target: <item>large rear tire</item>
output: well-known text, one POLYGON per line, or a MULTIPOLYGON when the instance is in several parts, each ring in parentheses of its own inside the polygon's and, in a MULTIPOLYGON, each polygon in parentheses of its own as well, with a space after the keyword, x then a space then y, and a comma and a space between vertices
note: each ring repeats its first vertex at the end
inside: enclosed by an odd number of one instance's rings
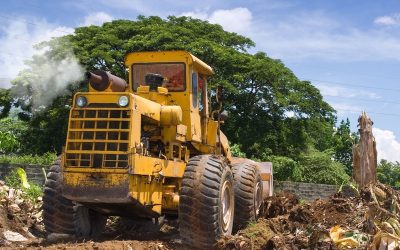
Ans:
POLYGON ((259 169, 254 165, 249 162, 243 162, 238 164, 233 165, 234 184, 235 202, 235 206, 234 225, 233 232, 236 232, 241 229, 245 227, 250 221, 254 221, 259 218, 263 211, 263 184, 260 173, 259 169))
POLYGON ((60 159, 58 159, 54 165, 49 170, 45 184, 43 199, 43 221, 47 234, 56 233, 69 234, 86 237, 89 236, 98 236, 104 229, 107 217, 95 211, 80 205, 78 205, 62 196, 61 183, 62 185, 62 174, 60 168, 60 159))
POLYGON ((184 243, 191 249, 206 249, 213 248, 219 237, 223 235, 227 235, 232 234, 234 210, 233 175, 230 168, 224 161, 222 157, 207 155, 199 155, 190 159, 185 170, 182 182, 182 187, 180 192, 179 215, 179 226, 180 234, 184 243))

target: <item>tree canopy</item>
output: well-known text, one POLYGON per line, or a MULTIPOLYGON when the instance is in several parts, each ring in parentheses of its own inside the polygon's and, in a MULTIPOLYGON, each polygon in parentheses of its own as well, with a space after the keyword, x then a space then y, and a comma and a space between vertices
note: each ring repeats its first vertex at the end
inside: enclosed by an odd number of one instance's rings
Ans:
MULTIPOLYGON (((158 17, 147 17, 139 16, 136 21, 124 20, 116 20, 102 25, 76 28, 74 34, 56 38, 39 44, 37 48, 46 49, 44 55, 55 60, 64 58, 72 52, 86 70, 102 69, 126 79, 127 72, 123 64, 125 53, 134 51, 185 50, 200 58, 214 69, 215 74, 210 80, 211 89, 221 84, 225 87, 226 95, 224 107, 229 113, 229 118, 222 128, 231 142, 236 144, 249 157, 266 160, 274 156, 283 156, 292 158, 297 161, 301 159, 300 155, 310 152, 326 152, 330 149, 336 150, 329 156, 335 155, 340 162, 347 161, 348 145, 342 137, 347 131, 335 136, 335 128, 336 118, 335 111, 323 98, 319 90, 309 82, 300 80, 279 60, 270 58, 266 53, 260 52, 251 55, 247 50, 255 46, 253 41, 243 36, 226 31, 219 25, 187 17, 170 17, 166 20, 158 17)), ((81 83, 69 86, 69 92, 64 92, 53 99, 50 105, 40 112, 35 113, 32 107, 32 98, 17 94, 13 95, 16 105, 21 108, 20 117, 29 123, 29 128, 24 138, 28 153, 43 153, 50 150, 61 151, 65 138, 69 106, 71 102, 71 92, 87 89, 87 83, 81 83)), ((28 64, 28 69, 24 70, 14 81, 13 89, 17 90, 27 84, 24 80, 29 73, 33 73, 33 65, 40 63, 41 58, 35 55, 28 64)), ((0 106, 3 96, 8 97, 0 92, 0 106)))

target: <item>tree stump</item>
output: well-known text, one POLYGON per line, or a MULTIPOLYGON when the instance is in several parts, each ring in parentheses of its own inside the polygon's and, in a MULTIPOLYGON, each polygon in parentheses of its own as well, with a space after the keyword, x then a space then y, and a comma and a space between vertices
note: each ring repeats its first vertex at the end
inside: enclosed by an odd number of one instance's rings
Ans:
POLYGON ((367 185, 376 183, 376 178, 377 158, 376 143, 372 131, 373 122, 364 111, 358 120, 358 126, 360 134, 360 139, 359 143, 353 146, 353 178, 359 186, 359 187, 363 187, 367 185))

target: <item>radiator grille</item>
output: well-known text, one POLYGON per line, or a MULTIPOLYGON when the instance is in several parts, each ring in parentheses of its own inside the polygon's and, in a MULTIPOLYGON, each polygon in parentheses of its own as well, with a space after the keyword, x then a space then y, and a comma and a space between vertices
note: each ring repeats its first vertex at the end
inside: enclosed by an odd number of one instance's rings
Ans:
POLYGON ((66 149, 66 167, 81 167, 104 168, 126 168, 128 165, 129 135, 130 131, 130 112, 128 108, 121 108, 116 104, 91 104, 87 107, 83 108, 73 108, 69 123, 69 128, 66 149))

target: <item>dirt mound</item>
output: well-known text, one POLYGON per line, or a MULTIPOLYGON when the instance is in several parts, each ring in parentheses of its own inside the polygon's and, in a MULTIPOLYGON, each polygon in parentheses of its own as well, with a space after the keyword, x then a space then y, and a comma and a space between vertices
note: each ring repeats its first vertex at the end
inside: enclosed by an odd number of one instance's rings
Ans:
POLYGON ((257 223, 250 223, 248 227, 233 236, 228 236, 221 239, 218 244, 219 249, 339 249, 375 249, 392 244, 400 247, 400 225, 399 221, 400 207, 400 192, 382 184, 364 188, 356 197, 349 197, 339 193, 327 200, 317 200, 311 203, 299 203, 298 199, 292 194, 285 193, 266 199, 265 204, 264 219, 260 219, 257 223))
POLYGON ((297 196, 294 194, 287 192, 282 192, 284 193, 279 193, 275 196, 266 198, 265 200, 264 207, 264 217, 267 218, 271 218, 275 217, 279 215, 287 214, 292 208, 298 204, 299 204, 299 200, 297 196))

